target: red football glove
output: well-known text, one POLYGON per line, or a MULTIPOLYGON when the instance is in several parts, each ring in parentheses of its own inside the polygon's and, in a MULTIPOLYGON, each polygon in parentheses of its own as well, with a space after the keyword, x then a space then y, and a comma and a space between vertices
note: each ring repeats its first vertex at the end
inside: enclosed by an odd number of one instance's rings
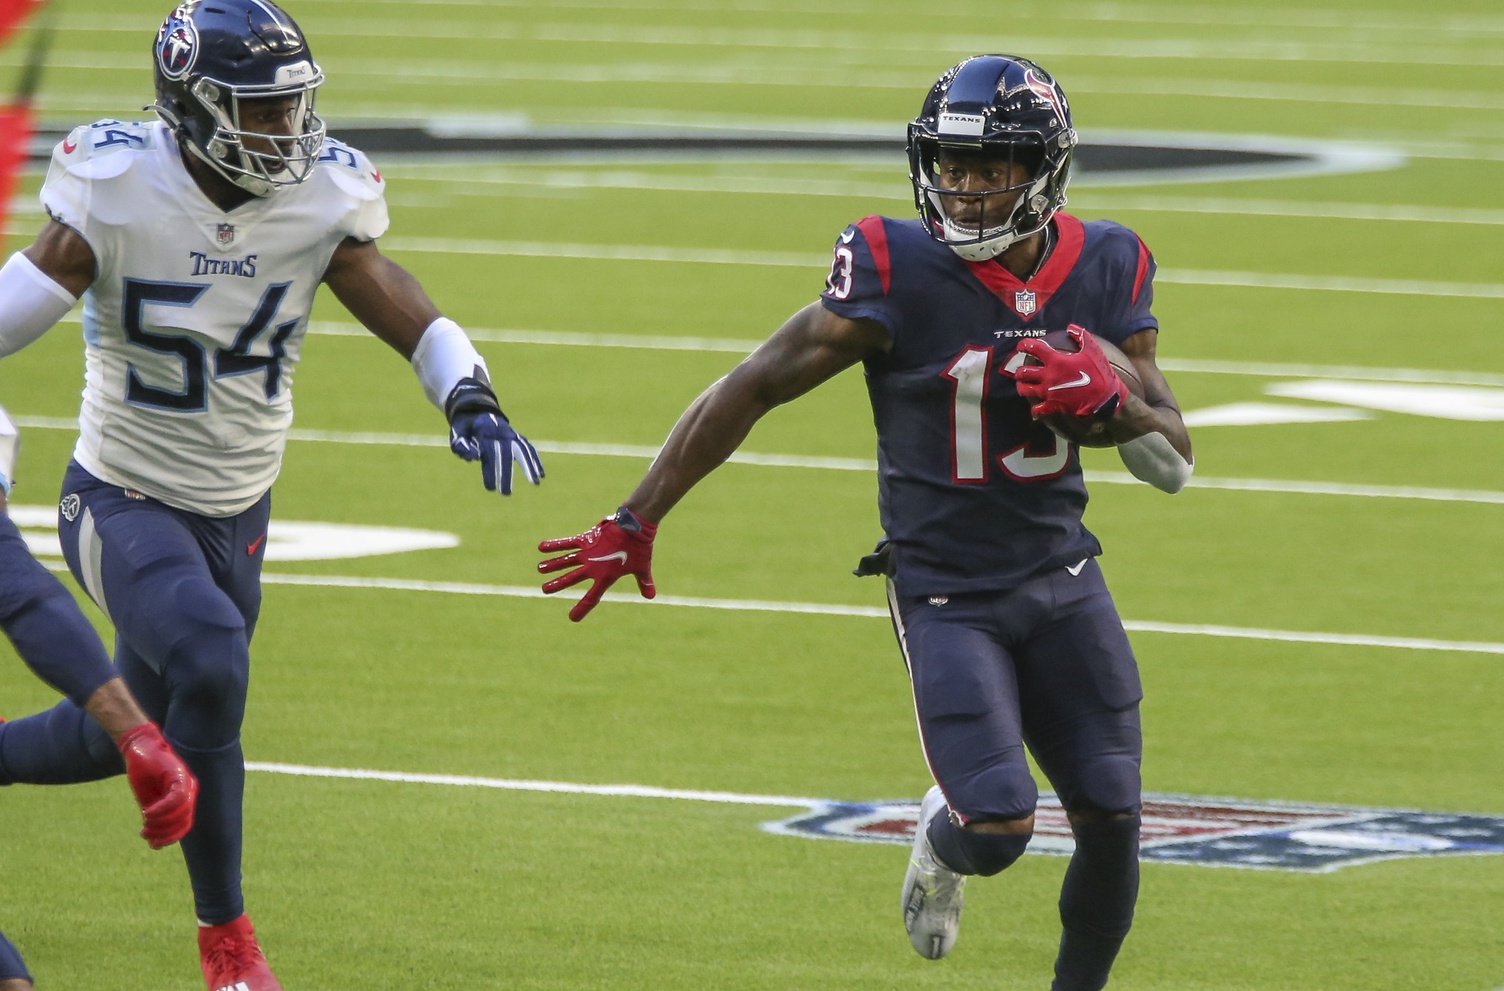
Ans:
POLYGON ((1061 352, 1039 338, 1028 338, 1018 343, 1017 350, 1037 358, 1043 364, 1022 366, 1014 374, 1019 396, 1040 401, 1030 407, 1034 417, 1056 414, 1107 420, 1118 410, 1130 394, 1092 334, 1077 325, 1069 325, 1068 334, 1080 349, 1075 352, 1061 352))
POLYGON ((172 749, 155 724, 148 722, 127 731, 117 743, 125 760, 128 780, 142 811, 143 827, 141 834, 155 850, 179 841, 192 828, 198 787, 197 779, 172 749))
POLYGON ((569 568, 575 569, 544 583, 541 587, 546 594, 558 592, 587 579, 593 580, 593 585, 569 612, 570 621, 579 622, 589 613, 613 584, 628 573, 634 576, 642 597, 650 599, 657 595, 651 572, 652 547, 657 525, 644 522, 624 506, 615 514, 578 536, 541 541, 537 548, 544 553, 567 550, 573 553, 539 562, 538 570, 545 574, 569 568))

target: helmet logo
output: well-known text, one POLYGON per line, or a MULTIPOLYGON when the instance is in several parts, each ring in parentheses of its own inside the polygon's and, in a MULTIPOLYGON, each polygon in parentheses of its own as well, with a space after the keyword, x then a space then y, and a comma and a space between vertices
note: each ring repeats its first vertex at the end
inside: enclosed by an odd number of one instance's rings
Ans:
POLYGON ((274 80, 275 85, 284 86, 291 85, 312 79, 315 75, 315 70, 311 63, 304 60, 291 64, 280 66, 276 69, 274 80))
POLYGON ((174 80, 181 79, 189 73, 197 59, 199 48, 197 31, 192 21, 186 18, 185 5, 175 10, 162 27, 156 47, 156 53, 159 69, 166 78, 174 80))
POLYGON ((1069 126, 1064 102, 1055 85, 1042 79, 1031 69, 1026 69, 1024 76, 1024 83, 1034 95, 1050 105, 1058 121, 1063 127, 1069 126))
POLYGON ((937 132, 944 136, 954 136, 981 137, 984 132, 984 119, 983 115, 943 112, 938 115, 937 126, 937 132))

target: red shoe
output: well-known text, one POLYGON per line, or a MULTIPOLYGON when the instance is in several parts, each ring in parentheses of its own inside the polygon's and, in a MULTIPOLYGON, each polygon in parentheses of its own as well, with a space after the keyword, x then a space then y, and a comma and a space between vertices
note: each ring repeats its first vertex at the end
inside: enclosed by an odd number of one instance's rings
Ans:
POLYGON ((243 914, 232 922, 198 929, 198 938, 202 969, 209 991, 284 991, 271 972, 256 939, 249 917, 243 914))

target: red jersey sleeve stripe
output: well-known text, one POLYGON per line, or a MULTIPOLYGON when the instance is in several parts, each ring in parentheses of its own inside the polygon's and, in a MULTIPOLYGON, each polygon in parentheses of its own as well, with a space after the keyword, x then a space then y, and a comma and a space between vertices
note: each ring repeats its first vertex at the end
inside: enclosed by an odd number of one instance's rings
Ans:
POLYGON ((1132 301, 1136 303, 1138 299, 1147 274, 1150 256, 1149 250, 1140 237, 1138 243, 1139 251, 1135 278, 1132 295, 1132 301))
POLYGON ((884 223, 880 216, 869 216, 858 222, 857 226, 868 244, 880 280, 883 293, 887 296, 890 287, 891 265, 884 223))

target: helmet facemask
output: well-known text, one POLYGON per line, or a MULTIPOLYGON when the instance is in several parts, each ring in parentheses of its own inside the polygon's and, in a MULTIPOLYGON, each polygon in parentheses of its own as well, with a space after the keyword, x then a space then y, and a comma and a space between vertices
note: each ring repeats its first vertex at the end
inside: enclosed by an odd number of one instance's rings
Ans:
POLYGON ((989 142, 985 145, 951 146, 921 135, 910 137, 910 177, 915 189, 916 204, 931 233, 967 261, 983 261, 998 256, 1013 244, 1043 229, 1057 210, 1064 205, 1075 135, 1070 131, 1068 145, 1052 154, 1038 141, 989 142), (946 189, 938 171, 940 159, 954 156, 963 160, 985 160, 989 163, 1017 168, 1021 178, 997 189, 946 189))
POLYGON ((206 133, 194 134, 199 128, 188 128, 187 149, 228 180, 256 196, 267 196, 279 186, 296 185, 306 180, 318 161, 327 127, 314 111, 315 90, 324 78, 314 66, 310 81, 296 86, 230 86, 209 78, 194 79, 187 92, 202 110, 192 116, 213 125, 206 133), (291 100, 287 116, 294 124, 292 134, 275 134, 251 129, 242 123, 244 104, 260 100, 291 100))
POLYGON ((964 61, 940 77, 908 131, 909 174, 917 207, 929 233, 969 262, 995 258, 1017 242, 1044 229, 1056 211, 1065 205, 1072 159, 1077 140, 1064 94, 1049 75, 1032 62, 1015 56, 985 55, 964 61), (990 188, 947 188, 939 166, 942 159, 957 158, 973 166, 984 161, 989 170, 1000 170, 1005 180, 990 188))

